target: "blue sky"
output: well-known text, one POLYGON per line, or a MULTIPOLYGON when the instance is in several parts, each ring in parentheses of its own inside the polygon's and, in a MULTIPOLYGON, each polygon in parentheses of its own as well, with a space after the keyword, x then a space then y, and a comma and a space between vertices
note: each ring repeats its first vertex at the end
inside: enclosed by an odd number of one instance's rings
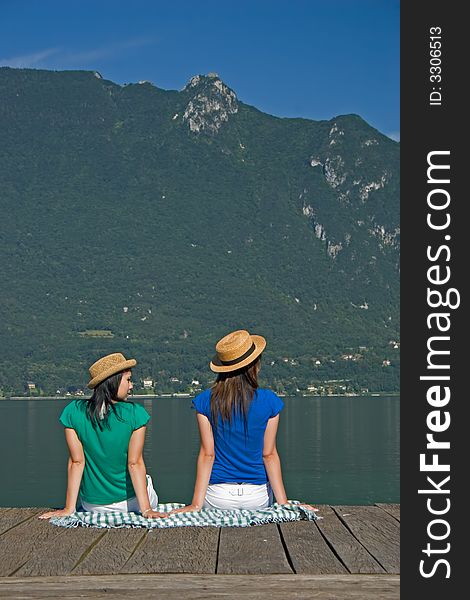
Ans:
POLYGON ((341 114, 357 113, 378 130, 399 140, 399 2, 395 0, 182 0, 176 2, 156 0, 0 0, 0 65, 16 67, 60 70, 71 69, 97 70, 106 78, 119 84, 147 80, 164 89, 181 89, 193 75, 215 71, 237 94, 240 100, 272 115, 316 119, 329 119, 341 114))

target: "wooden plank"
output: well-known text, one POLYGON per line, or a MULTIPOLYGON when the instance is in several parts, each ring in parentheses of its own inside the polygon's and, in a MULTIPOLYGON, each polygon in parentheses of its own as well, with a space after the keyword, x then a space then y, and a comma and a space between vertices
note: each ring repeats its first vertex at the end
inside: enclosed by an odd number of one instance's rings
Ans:
POLYGON ((43 512, 43 509, 37 508, 8 508, 1 511, 0 514, 0 535, 12 528, 40 513, 43 512))
POLYGON ((60 528, 34 517, 45 510, 40 508, 5 508, 0 512, 0 576, 13 575, 17 577, 41 575, 79 574, 146 573, 290 573, 293 569, 299 573, 310 574, 356 572, 363 573, 380 572, 381 567, 391 574, 399 571, 399 505, 381 505, 361 507, 341 506, 321 509, 322 520, 315 522, 302 522, 246 528, 182 528, 147 531, 143 529, 124 529, 60 528))
POLYGON ((316 522, 318 528, 334 552, 350 573, 385 573, 385 570, 379 564, 355 538, 330 506, 319 506, 319 513, 323 518, 316 522))
POLYGON ((334 510, 358 540, 388 573, 399 573, 400 569, 399 558, 399 524, 396 519, 377 506, 333 506, 334 510))
POLYGON ((221 528, 219 551, 217 566, 217 574, 242 574, 293 573, 289 564, 283 547, 278 528, 275 523, 261 526, 242 528, 221 528))
POLYGON ((91 549, 84 558, 71 572, 75 575, 105 575, 118 573, 131 556, 139 544, 147 534, 147 530, 142 528, 121 529, 110 529, 91 549))
POLYGON ((104 599, 123 597, 128 599, 151 600, 155 598, 165 598, 165 600, 184 600, 206 598, 244 598, 252 600, 283 600, 292 598, 298 600, 331 600, 335 598, 343 600, 399 600, 399 577, 395 575, 297 575, 293 574, 275 575, 199 575, 167 574, 165 575, 85 576, 17 579, 13 578, 0 579, 0 597, 20 597, 26 600, 34 598, 59 599, 85 598, 104 599))
POLYGON ((74 568, 83 556, 101 537, 105 535, 106 531, 102 529, 82 527, 72 528, 63 528, 52 525, 46 521, 45 523, 51 529, 59 531, 56 535, 52 534, 47 543, 43 545, 40 549, 36 549, 33 555, 15 574, 15 576, 53 576, 69 574, 74 568))
POLYGON ((31 518, 11 528, 0 536, 0 576, 5 576, 10 575, 16 571, 32 557, 37 553, 41 552, 48 542, 60 533, 60 528, 54 527, 47 522, 36 518, 31 518))
POLYGON ((291 562, 296 573, 305 574, 342 574, 347 573, 347 569, 337 558, 323 538, 315 522, 302 522, 283 523, 279 525, 287 550, 291 562))
POLYGON ((180 527, 171 529, 158 529, 150 530, 142 543, 121 570, 122 573, 215 573, 217 558, 217 552, 219 533, 219 529, 214 527, 180 527))
POLYGON ((376 503, 376 505, 384 510, 400 522, 400 504, 392 504, 376 503))

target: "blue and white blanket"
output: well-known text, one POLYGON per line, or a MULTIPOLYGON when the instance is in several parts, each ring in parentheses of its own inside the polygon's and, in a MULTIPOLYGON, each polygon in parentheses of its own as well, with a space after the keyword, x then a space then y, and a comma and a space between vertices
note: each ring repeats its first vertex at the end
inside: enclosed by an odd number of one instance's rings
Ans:
MULTIPOLYGON (((288 504, 275 504, 268 508, 256 510, 240 509, 235 510, 203 509, 197 512, 177 513, 164 518, 151 519, 134 512, 112 512, 108 513, 86 512, 77 512, 65 517, 53 518, 49 521, 54 525, 66 527, 125 528, 168 528, 189 526, 206 527, 247 527, 265 524, 304 520, 313 521, 319 518, 313 511, 299 505, 299 501, 292 501, 288 504)), ((157 511, 165 513, 185 505, 174 503, 158 504, 157 511)))

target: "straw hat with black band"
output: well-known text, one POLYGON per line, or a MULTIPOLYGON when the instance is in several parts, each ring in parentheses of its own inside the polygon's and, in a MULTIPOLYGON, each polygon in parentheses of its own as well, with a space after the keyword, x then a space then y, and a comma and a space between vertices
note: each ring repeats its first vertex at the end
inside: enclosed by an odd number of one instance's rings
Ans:
POLYGON ((135 366, 138 362, 134 359, 127 359, 120 353, 113 353, 101 358, 92 365, 89 369, 91 379, 88 384, 88 388, 93 389, 100 383, 109 377, 122 371, 128 370, 135 366))
POLYGON ((251 335, 247 330, 238 330, 228 334, 217 343, 216 348, 216 355, 210 363, 210 369, 217 373, 224 373, 234 371, 242 368, 250 364, 262 353, 266 346, 266 341, 264 337, 257 335, 251 335))

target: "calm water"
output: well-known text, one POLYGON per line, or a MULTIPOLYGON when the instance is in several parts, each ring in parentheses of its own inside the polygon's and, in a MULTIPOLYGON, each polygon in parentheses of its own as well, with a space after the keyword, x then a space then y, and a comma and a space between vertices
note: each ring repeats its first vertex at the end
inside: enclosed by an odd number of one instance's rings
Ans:
MULTIPOLYGON (((376 502, 399 502, 399 397, 346 397, 300 398, 284 398, 285 408, 281 415, 278 444, 288 498, 320 503, 341 504, 368 504, 376 502)), ((63 506, 65 493, 67 453, 62 426, 57 422, 61 411, 68 401, 56 400, 21 400, 17 401, 0 401, 0 483, 0 506, 63 506)), ((140 400, 152 417, 148 427, 144 454, 148 471, 152 476, 161 501, 190 502, 192 495, 196 458, 199 447, 195 414, 188 399, 155 398, 140 400)))

